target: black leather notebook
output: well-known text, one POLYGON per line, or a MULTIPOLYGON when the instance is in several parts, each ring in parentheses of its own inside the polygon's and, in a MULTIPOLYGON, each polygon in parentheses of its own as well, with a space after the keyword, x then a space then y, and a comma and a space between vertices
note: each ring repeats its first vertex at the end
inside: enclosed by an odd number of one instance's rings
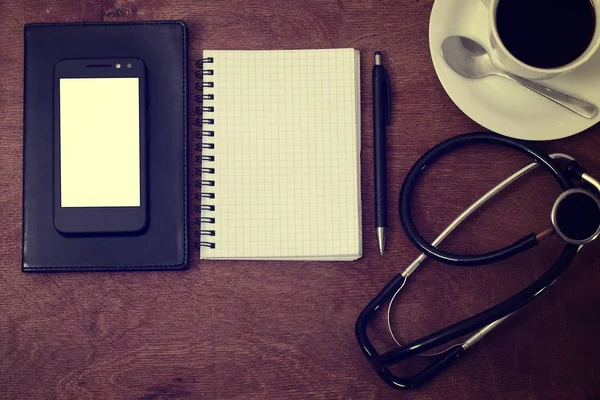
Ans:
POLYGON ((188 258, 187 153, 187 27, 182 21, 151 22, 56 24, 30 24, 25 27, 24 95, 23 246, 23 272, 181 269, 186 267, 188 258), (142 59, 146 67, 147 99, 146 127, 147 135, 147 196, 148 202, 147 227, 142 233, 122 235, 63 235, 54 228, 53 213, 53 71, 58 60, 84 58, 129 57, 142 59))

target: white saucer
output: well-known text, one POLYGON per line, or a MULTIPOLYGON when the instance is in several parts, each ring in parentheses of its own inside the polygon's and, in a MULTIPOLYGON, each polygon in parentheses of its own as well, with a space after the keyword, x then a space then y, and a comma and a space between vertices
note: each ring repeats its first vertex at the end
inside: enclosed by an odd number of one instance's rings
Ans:
MULTIPOLYGON (((583 131, 600 122, 600 115, 592 120, 586 119, 502 77, 494 76, 476 80, 471 80, 458 75, 447 65, 442 56, 441 47, 443 41, 447 36, 456 35, 467 36, 476 40, 489 50, 490 46, 487 10, 480 0, 436 0, 430 18, 429 36, 431 56, 438 77, 449 96, 464 113, 479 124, 492 131, 514 138, 530 140, 550 140, 564 138, 583 131)), ((600 107, 600 51, 587 63, 569 74, 541 82, 546 85, 590 102, 600 107)))

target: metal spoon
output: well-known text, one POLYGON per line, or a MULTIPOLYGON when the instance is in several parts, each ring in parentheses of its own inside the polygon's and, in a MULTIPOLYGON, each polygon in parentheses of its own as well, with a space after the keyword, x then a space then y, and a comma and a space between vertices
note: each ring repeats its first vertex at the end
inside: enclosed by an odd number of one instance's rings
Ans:
POLYGON ((450 36, 443 41, 442 48, 442 54, 445 60, 452 69, 459 74, 467 78, 474 79, 486 77, 490 75, 498 75, 509 79, 584 117, 590 119, 595 118, 598 113, 597 106, 537 83, 501 70, 494 65, 484 47, 477 42, 469 38, 461 36, 450 36))

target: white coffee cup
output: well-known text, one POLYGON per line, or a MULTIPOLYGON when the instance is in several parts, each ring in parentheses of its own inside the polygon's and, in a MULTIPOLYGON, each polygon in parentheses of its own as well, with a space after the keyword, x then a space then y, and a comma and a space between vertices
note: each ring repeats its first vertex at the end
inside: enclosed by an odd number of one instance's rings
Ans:
MULTIPOLYGON (((496 13, 498 5, 502 0, 481 0, 489 11, 490 38, 492 51, 492 57, 495 61, 499 61, 508 71, 525 78, 532 79, 547 79, 561 75, 571 71, 577 68, 589 60, 593 56, 600 46, 600 27, 597 25, 592 39, 587 49, 575 60, 570 63, 560 67, 547 69, 534 67, 526 64, 518 59, 509 52, 501 41, 498 31, 496 21, 496 13)), ((596 22, 600 23, 600 0, 591 0, 594 6, 593 8, 596 15, 596 22)), ((539 11, 543 14, 543 9, 539 11)))

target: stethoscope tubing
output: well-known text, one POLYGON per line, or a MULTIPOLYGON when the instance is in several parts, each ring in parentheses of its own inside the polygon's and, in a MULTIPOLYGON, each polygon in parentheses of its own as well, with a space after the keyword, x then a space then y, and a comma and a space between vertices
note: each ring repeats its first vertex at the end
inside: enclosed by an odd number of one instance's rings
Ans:
POLYGON ((423 172, 442 156, 461 147, 480 144, 493 144, 505 146, 519 151, 532 158, 542 167, 549 171, 557 181, 563 190, 570 190, 573 186, 567 174, 546 154, 540 152, 524 142, 491 133, 482 132, 456 136, 441 143, 429 150, 416 162, 407 175, 401 190, 399 206, 401 223, 409 240, 421 251, 429 257, 446 264, 461 266, 480 266, 500 262, 533 247, 538 244, 536 235, 532 233, 505 247, 491 252, 473 255, 451 253, 436 248, 421 235, 414 224, 411 208, 413 191, 423 172))
POLYGON ((515 295, 501 303, 469 318, 417 340, 408 343, 402 347, 390 351, 379 356, 377 362, 380 365, 388 366, 410 357, 432 349, 440 345, 450 342, 507 316, 522 308, 552 286, 573 260, 578 250, 578 245, 568 245, 553 266, 532 284, 515 295))

